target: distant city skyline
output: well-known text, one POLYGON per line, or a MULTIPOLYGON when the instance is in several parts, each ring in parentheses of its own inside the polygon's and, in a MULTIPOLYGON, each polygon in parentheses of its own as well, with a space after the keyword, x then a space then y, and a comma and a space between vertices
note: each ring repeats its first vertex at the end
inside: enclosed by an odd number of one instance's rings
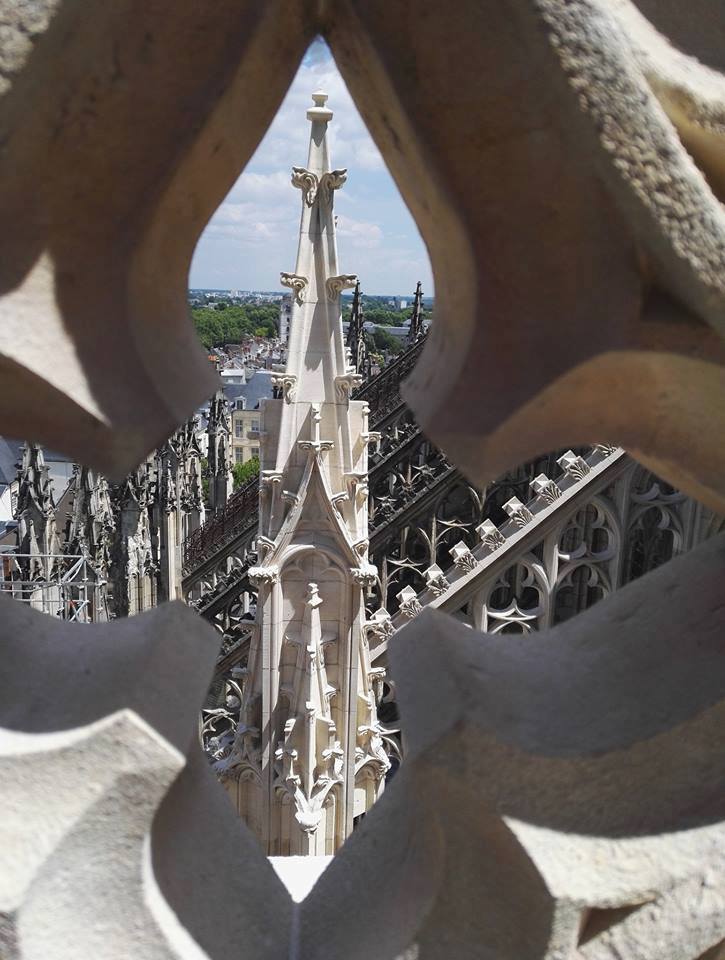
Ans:
POLYGON ((304 115, 315 89, 325 89, 334 115, 329 131, 333 163, 337 167, 348 167, 348 182, 335 194, 340 270, 359 275, 363 291, 369 295, 411 296, 419 279, 426 296, 435 295, 427 252, 416 226, 358 112, 325 43, 317 39, 309 49, 277 115, 252 159, 204 230, 194 255, 189 278, 189 288, 216 290, 279 291, 279 272, 293 269, 297 249, 300 193, 289 185, 292 165, 305 165, 309 127, 304 115))

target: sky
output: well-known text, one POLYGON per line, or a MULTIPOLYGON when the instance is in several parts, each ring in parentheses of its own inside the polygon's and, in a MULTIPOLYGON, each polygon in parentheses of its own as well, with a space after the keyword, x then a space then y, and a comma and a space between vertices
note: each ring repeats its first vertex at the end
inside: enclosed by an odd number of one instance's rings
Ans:
POLYGON ((191 265, 189 287, 252 290, 281 290, 279 272, 294 272, 302 193, 290 185, 291 167, 306 164, 310 125, 305 116, 313 91, 321 89, 329 94, 328 106, 335 114, 327 130, 333 168, 348 167, 348 181, 335 195, 340 272, 358 274, 364 294, 411 295, 421 279, 425 296, 434 295, 432 276, 427 253, 416 226, 358 112, 325 43, 317 39, 309 49, 277 115, 252 159, 208 224, 199 241, 191 265))

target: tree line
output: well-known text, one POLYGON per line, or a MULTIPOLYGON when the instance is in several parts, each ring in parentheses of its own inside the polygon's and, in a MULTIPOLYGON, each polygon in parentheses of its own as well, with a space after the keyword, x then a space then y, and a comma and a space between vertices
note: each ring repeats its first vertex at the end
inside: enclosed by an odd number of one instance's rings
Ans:
POLYGON ((240 343, 245 337, 254 336, 272 337, 277 336, 279 312, 279 307, 274 304, 253 304, 231 305, 219 303, 212 307, 192 308, 191 314, 198 335, 204 347, 208 349, 231 343, 240 343))

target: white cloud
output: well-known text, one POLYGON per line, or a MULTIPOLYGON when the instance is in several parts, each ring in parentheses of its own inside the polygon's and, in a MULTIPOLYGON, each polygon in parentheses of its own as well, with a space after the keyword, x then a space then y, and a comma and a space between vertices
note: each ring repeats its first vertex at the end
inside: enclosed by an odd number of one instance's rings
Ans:
POLYGON ((290 184, 291 167, 306 164, 310 126, 304 120, 314 90, 322 89, 329 94, 328 104, 334 115, 328 134, 333 165, 349 168, 348 182, 336 195, 340 257, 344 269, 359 273, 367 293, 406 293, 420 277, 432 294, 430 267, 414 222, 406 209, 324 43, 317 41, 311 46, 278 113, 252 159, 210 221, 195 251, 190 280, 193 286, 225 286, 247 289, 279 289, 279 270, 293 270, 300 212, 300 192, 290 184), (356 212, 358 218, 349 217, 340 210, 356 212))
POLYGON ((350 240, 350 246, 359 249, 367 249, 379 247, 383 240, 383 231, 378 224, 358 220, 339 214, 337 218, 337 234, 339 238, 350 240))

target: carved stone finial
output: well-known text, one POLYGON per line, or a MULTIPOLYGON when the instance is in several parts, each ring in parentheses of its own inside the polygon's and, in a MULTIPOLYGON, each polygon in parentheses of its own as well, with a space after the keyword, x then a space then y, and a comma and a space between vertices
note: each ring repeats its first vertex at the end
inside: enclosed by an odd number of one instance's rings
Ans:
POLYGON ((332 119, 333 113, 326 105, 328 99, 328 95, 322 91, 317 91, 312 94, 312 98, 315 105, 307 110, 307 119, 311 121, 328 121, 332 119))

